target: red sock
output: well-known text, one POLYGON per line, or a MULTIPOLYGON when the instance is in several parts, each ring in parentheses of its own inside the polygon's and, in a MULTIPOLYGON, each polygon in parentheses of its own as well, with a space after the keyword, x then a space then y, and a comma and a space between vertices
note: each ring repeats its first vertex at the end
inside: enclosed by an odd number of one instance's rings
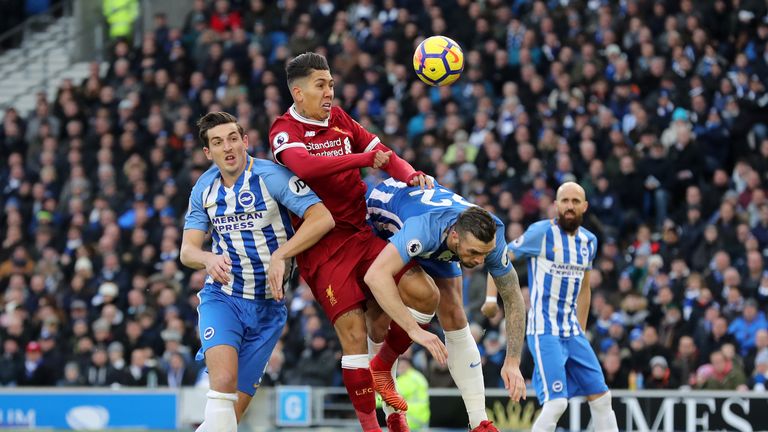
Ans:
POLYGON ((364 431, 381 431, 376 415, 375 406, 375 394, 373 388, 373 383, 371 374, 369 369, 350 369, 342 368, 342 374, 343 380, 351 401, 363 430, 364 431))
POLYGON ((371 368, 377 370, 386 370, 390 369, 399 356, 405 352, 412 343, 412 341, 408 335, 399 325, 392 321, 388 332, 384 342, 378 354, 371 360, 371 368))

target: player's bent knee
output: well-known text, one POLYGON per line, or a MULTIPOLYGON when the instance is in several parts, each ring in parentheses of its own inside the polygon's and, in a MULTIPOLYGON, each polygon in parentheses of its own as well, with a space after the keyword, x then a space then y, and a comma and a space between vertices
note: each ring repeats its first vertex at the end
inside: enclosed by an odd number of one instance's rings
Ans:
POLYGON ((342 350, 344 354, 363 354, 367 352, 367 338, 368 338, 365 318, 361 309, 354 309, 339 316, 334 324, 338 338, 342 346, 342 350))

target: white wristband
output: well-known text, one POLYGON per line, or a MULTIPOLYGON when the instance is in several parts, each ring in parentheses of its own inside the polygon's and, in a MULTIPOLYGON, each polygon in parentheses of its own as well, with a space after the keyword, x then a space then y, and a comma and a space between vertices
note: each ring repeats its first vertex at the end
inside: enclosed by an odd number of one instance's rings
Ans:
POLYGON ((488 303, 497 303, 497 297, 495 296, 487 296, 485 302, 488 303))

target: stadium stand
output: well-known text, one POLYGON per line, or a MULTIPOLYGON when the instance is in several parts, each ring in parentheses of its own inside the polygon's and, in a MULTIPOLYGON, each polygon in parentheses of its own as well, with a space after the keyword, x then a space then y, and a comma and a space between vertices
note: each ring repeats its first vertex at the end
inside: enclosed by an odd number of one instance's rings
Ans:
MULTIPOLYGON (((328 55, 336 82, 336 102, 411 163, 505 220, 511 241, 532 221, 549 216, 555 187, 574 178, 587 190, 590 207, 585 225, 599 236, 600 250, 591 278, 594 292, 589 331, 611 388, 764 389, 768 374, 768 199, 768 17, 764 0, 661 1, 391 0, 334 1, 196 0, 182 27, 172 27, 159 15, 152 30, 132 40, 117 39, 109 46, 107 71, 94 66, 81 81, 64 80, 54 97, 37 94, 33 110, 6 109, 0 128, 0 240, 0 386, 182 386, 206 380, 192 359, 199 346, 195 309, 205 273, 183 269, 177 256, 189 188, 207 167, 193 124, 205 112, 225 110, 237 115, 249 135, 253 156, 271 158, 265 135, 273 119, 289 107, 283 65, 293 55, 312 50, 328 55), (431 34, 445 34, 461 44, 468 62, 462 78, 452 87, 430 88, 418 81, 409 64, 415 43, 431 34)), ((289 302, 290 322, 267 368, 264 384, 340 385, 338 342, 306 286, 299 280, 289 302)), ((486 387, 499 387, 505 335, 501 315, 487 320, 478 312, 485 298, 485 273, 478 269, 465 279, 465 302, 484 361, 486 387)), ((447 372, 416 348, 412 363, 433 387, 454 386, 447 372)), ((531 377, 530 356, 524 355, 523 376, 531 377)), ((373 184, 381 175, 370 170, 365 180, 373 184)), ((526 281, 525 266, 518 266, 521 281, 526 281)))

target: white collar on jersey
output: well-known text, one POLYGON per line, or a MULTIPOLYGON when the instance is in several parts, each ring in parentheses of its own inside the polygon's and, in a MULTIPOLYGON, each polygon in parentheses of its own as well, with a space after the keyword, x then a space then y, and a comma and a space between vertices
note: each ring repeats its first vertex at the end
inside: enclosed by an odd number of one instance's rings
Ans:
POLYGON ((296 109, 294 104, 292 104, 289 109, 289 112, 292 117, 298 121, 307 124, 317 126, 322 126, 327 127, 329 123, 329 117, 323 121, 319 121, 307 118, 298 113, 296 109))

